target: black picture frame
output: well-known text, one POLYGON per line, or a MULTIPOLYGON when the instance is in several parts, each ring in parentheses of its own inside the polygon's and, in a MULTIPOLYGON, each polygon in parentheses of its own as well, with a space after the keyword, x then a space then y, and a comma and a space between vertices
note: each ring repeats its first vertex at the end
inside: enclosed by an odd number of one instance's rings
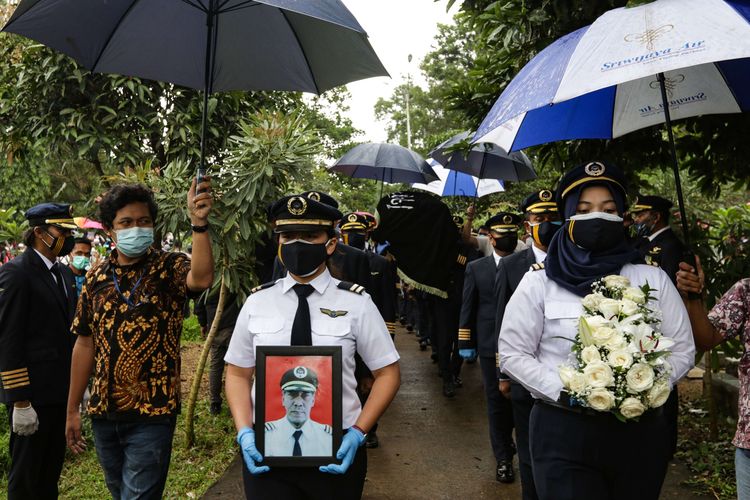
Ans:
POLYGON ((342 423, 342 355, 341 346, 256 346, 255 398, 255 421, 254 428, 256 436, 256 447, 264 458, 262 465, 267 465, 271 467, 313 467, 341 462, 334 457, 341 444, 343 434, 342 423), (269 373, 269 366, 274 363, 274 358, 302 358, 311 356, 318 357, 331 357, 331 374, 326 374, 330 381, 331 396, 330 400, 331 430, 331 454, 323 456, 266 456, 267 433, 266 418, 269 398, 279 397, 281 393, 280 387, 278 393, 272 394, 266 394, 267 380, 269 373))

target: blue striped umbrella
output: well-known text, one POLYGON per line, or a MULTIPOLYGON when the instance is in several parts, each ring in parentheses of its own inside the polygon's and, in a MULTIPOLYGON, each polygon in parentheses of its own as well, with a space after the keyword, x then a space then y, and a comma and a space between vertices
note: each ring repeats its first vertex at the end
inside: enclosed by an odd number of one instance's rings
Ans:
POLYGON ((659 124, 666 124, 672 151, 674 172, 685 238, 688 233, 671 120, 709 114, 744 112, 750 110, 750 0, 658 0, 638 7, 616 9, 606 12, 591 25, 560 38, 533 58, 508 85, 478 129, 472 140, 492 142, 510 152, 553 141, 576 139, 612 139, 640 129, 659 124))
POLYGON ((432 159, 426 160, 440 179, 427 184, 417 183, 413 183, 411 187, 430 192, 442 196, 453 196, 482 197, 493 193, 504 192, 504 186, 503 182, 495 179, 479 179, 468 174, 445 168, 432 159))

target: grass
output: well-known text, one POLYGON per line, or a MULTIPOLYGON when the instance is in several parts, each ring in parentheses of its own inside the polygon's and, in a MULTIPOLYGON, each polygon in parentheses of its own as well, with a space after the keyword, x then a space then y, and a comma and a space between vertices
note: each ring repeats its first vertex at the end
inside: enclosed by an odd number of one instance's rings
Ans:
POLYGON ((728 418, 719 420, 718 432, 718 438, 716 442, 708 440, 709 419, 706 401, 702 399, 686 403, 682 402, 680 406, 679 426, 680 432, 677 457, 687 465, 691 473, 690 479, 685 484, 695 491, 717 499, 726 499, 737 498, 734 462, 735 447, 731 444, 736 428, 736 421, 728 418))
MULTIPOLYGON (((202 400, 197 403, 195 419, 196 444, 188 450, 185 446, 183 413, 178 417, 168 478, 164 495, 166 499, 200 498, 207 489, 222 476, 224 472, 236 455, 235 432, 231 417, 226 407, 218 416, 210 415, 208 401, 202 400)), ((104 477, 95 452, 89 419, 84 419, 84 430, 89 448, 82 454, 76 457, 68 451, 59 485, 60 499, 96 500, 110 497, 104 481, 104 477)), ((7 491, 7 475, 10 463, 8 456, 8 422, 5 410, 0 410, 0 498, 4 498, 7 491)), ((186 321, 186 329, 192 328, 192 321, 200 337, 197 320, 193 317, 186 321)), ((188 368, 184 366, 185 374, 189 377, 188 368)), ((182 405, 186 405, 185 397, 182 405)))

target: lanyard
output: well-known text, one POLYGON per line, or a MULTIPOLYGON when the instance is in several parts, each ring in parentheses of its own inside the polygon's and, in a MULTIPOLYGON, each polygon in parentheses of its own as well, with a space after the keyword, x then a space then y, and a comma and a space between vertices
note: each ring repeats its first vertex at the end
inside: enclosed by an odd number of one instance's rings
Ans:
POLYGON ((113 268, 112 274, 113 282, 115 289, 122 299, 130 308, 134 308, 142 304, 142 302, 138 302, 137 304, 134 304, 131 298, 140 284, 142 280, 145 270, 141 272, 140 276, 130 291, 128 297, 125 297, 120 288, 115 271, 113 268))

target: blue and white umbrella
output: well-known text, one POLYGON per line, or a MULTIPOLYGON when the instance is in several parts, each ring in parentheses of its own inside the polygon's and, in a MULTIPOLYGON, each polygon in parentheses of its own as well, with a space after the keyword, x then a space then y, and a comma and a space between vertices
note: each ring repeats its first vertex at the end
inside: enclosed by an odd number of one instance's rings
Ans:
POLYGON ((471 175, 446 168, 442 166, 434 160, 428 158, 428 162, 439 179, 427 184, 417 183, 413 183, 411 187, 426 191, 442 196, 453 196, 482 197, 491 194, 505 191, 503 182, 495 179, 479 179, 471 175))
POLYGON ((750 0, 658 0, 638 7, 615 9, 607 12, 590 25, 563 37, 542 51, 526 65, 507 87, 477 130, 473 141, 495 143, 509 152, 553 141, 575 139, 612 139, 646 127, 666 123, 672 144, 674 165, 683 224, 686 224, 670 120, 709 114, 736 113, 750 110, 750 0))

